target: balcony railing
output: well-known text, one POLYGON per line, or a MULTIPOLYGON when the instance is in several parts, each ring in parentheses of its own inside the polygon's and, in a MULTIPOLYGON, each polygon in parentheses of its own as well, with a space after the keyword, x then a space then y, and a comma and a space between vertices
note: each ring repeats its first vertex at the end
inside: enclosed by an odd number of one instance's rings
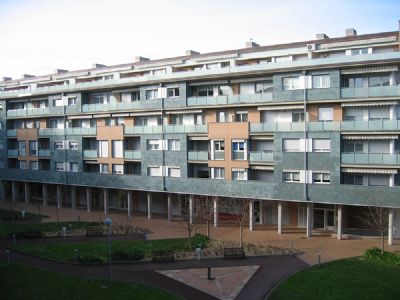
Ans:
POLYGON ((120 110, 137 109, 141 108, 141 104, 140 101, 136 101, 132 102, 119 102, 109 103, 87 104, 83 104, 82 107, 82 112, 95 112, 99 111, 120 110))
POLYGON ((164 128, 164 132, 167 133, 207 133, 207 125, 165 125, 164 128))
POLYGON ((7 132, 7 137, 16 137, 17 135, 17 129, 8 129, 7 132))
POLYGON ((354 88, 342 88, 341 90, 341 94, 342 98, 363 97, 370 97, 399 96, 400 94, 400 87, 398 86, 383 86, 381 87, 376 87, 354 88))
POLYGON ((264 152, 258 151, 260 152, 249 152, 250 162, 272 162, 273 160, 273 152, 264 152))
POLYGON ((385 165, 399 165, 400 163, 400 155, 398 154, 382 154, 360 153, 342 153, 341 156, 341 163, 346 164, 362 164, 385 165))
POLYGON ((97 158, 98 156, 98 152, 95 148, 94 150, 92 149, 85 149, 87 150, 83 150, 83 157, 86 158, 97 158))
POLYGON ((188 154, 188 160, 199 161, 207 161, 208 159, 208 151, 189 151, 188 154))
POLYGON ((38 131, 38 135, 41 136, 58 135, 56 136, 65 135, 96 135, 96 128, 40 128, 38 131))
POLYGON ((145 134, 162 133, 162 126, 135 126, 133 127, 124 127, 124 133, 127 134, 145 134))
POLYGON ((232 159, 235 160, 244 160, 245 154, 245 153, 241 151, 237 152, 235 151, 233 152, 232 153, 232 159))
POLYGON ((214 160, 224 160, 225 158, 225 152, 223 151, 214 151, 214 160))
POLYGON ((9 148, 8 153, 9 158, 10 156, 14 157, 18 156, 18 149, 10 149, 9 148))
POLYGON ((230 104, 253 103, 257 103, 261 102, 272 101, 273 97, 273 93, 266 93, 262 94, 248 94, 224 96, 216 96, 194 97, 187 97, 187 105, 190 106, 219 105, 230 104))
POLYGON ((41 157, 49 157, 50 155, 50 149, 39 149, 38 152, 38 156, 41 157))
POLYGON ((137 150, 125 150, 124 153, 124 158, 127 159, 133 159, 138 160, 136 159, 141 159, 141 151, 137 150))

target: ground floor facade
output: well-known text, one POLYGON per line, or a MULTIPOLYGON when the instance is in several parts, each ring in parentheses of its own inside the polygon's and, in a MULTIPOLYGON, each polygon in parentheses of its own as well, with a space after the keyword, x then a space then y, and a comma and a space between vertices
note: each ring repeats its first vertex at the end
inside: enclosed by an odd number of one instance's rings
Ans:
MULTIPOLYGON (((82 186, 47 184, 31 182, 9 181, 1 181, 1 197, 3 201, 9 201, 13 203, 37 204, 43 207, 50 206, 65 207, 90 211, 100 211, 106 214, 110 211, 124 213, 133 218, 135 213, 145 214, 149 220, 154 214, 165 216, 171 223, 175 218, 183 219, 192 224, 199 223, 208 223, 216 227, 225 223, 235 223, 248 226, 249 230, 268 228, 275 228, 280 235, 286 230, 291 230, 297 228, 305 229, 306 236, 310 238, 314 234, 323 232, 334 235, 338 239, 342 239, 344 235, 372 235, 377 234, 376 228, 367 222, 375 211, 368 207, 358 206, 275 200, 234 198, 188 194, 178 194, 174 193, 116 189, 82 186)), ((387 237, 389 245, 393 244, 393 240, 400 237, 400 208, 387 208, 384 213, 385 223, 387 237)))

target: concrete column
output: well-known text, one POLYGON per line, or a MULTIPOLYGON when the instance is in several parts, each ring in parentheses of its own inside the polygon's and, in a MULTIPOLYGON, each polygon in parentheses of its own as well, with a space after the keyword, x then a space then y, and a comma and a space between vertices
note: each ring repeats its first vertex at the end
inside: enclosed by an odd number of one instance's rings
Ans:
POLYGON ((87 187, 86 190, 86 197, 87 211, 90 212, 92 210, 91 205, 91 191, 90 187, 87 187))
POLYGON ((193 224, 193 219, 194 203, 194 197, 195 196, 191 195, 189 197, 189 220, 190 224, 193 224))
POLYGON ((108 214, 109 206, 109 196, 108 191, 109 190, 105 189, 103 191, 104 209, 104 214, 108 214))
POLYGON ((394 214, 394 210, 393 208, 389 208, 388 221, 388 245, 393 245, 393 226, 394 214))
POLYGON ((147 195, 147 215, 148 219, 151 219, 152 217, 152 196, 150 192, 148 192, 147 195))
POLYGON ((249 230, 252 231, 253 231, 253 227, 254 223, 253 219, 254 217, 254 200, 249 200, 249 230))
POLYGON ((131 218, 132 216, 132 191, 128 191, 127 194, 127 199, 128 213, 128 217, 131 218))
POLYGON ((278 234, 282 234, 283 223, 282 212, 283 206, 282 202, 278 202, 278 234))
POLYGON ((4 180, 0 180, 0 201, 5 201, 5 184, 4 180))
POLYGON ((12 181, 12 202, 15 203, 16 203, 17 197, 17 185, 15 181, 12 181))
POLYGON ((342 239, 342 225, 343 209, 342 205, 338 205, 337 208, 337 239, 340 240, 342 239))
POLYGON ((168 194, 167 197, 167 210, 168 218, 168 222, 172 222, 173 217, 172 212, 172 194, 168 194))
POLYGON ((42 187, 42 193, 43 207, 47 207, 48 201, 48 186, 47 184, 43 184, 42 187))
POLYGON ((29 204, 30 202, 30 184, 27 182, 25 182, 24 185, 24 194, 25 204, 29 204))
POLYGON ((213 197, 213 201, 214 215, 214 227, 218 227, 218 197, 213 197))
POLYGON ((307 203, 307 207, 306 211, 307 213, 306 220, 307 218, 306 231, 306 237, 311 237, 312 235, 312 214, 313 210, 312 209, 312 205, 311 203, 307 203))
POLYGON ((72 209, 76 209, 76 188, 75 186, 71 186, 71 191, 70 189, 71 195, 71 205, 72 209))
POLYGON ((259 218, 260 222, 258 223, 262 224, 264 223, 263 219, 264 217, 263 206, 263 202, 261 199, 259 202, 259 218))
POLYGON ((62 207, 62 187, 61 185, 57 185, 57 207, 60 208, 62 207))

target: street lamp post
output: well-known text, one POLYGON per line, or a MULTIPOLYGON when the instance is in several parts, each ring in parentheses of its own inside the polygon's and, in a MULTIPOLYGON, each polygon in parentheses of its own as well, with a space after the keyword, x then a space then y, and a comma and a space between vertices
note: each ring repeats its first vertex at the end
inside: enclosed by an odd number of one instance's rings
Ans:
POLYGON ((112 225, 112 219, 108 217, 108 218, 105 219, 104 222, 107 226, 108 244, 108 252, 109 270, 109 274, 110 280, 112 277, 112 270, 111 253, 111 234, 110 225, 112 225))

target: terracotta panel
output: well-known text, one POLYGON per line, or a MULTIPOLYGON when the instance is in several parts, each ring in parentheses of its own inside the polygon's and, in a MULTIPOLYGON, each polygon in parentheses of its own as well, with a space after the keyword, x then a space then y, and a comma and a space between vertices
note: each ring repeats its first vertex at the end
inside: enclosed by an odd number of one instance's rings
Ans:
POLYGON ((238 95, 240 93, 239 88, 239 84, 237 83, 235 84, 231 84, 233 92, 234 95, 238 95))
POLYGON ((336 121, 342 121, 342 108, 340 104, 334 104, 333 107, 333 120, 336 121))
POLYGON ((17 129, 17 140, 37 140, 38 138, 38 129, 34 128, 30 129, 17 129))
POLYGON ((133 119, 132 117, 126 118, 125 116, 124 120, 125 126, 128 127, 133 127, 134 125, 133 119))
POLYGON ((103 118, 98 118, 97 120, 96 118, 96 123, 97 127, 101 127, 105 126, 105 119, 103 118))
POLYGON ((248 121, 251 123, 261 123, 261 116, 260 111, 256 110, 258 109, 250 108, 252 109, 248 109, 248 121))
POLYGON ((205 116, 205 120, 206 124, 211 123, 217 122, 216 121, 216 112, 215 110, 209 109, 208 111, 207 109, 205 116))
POLYGON ((124 139, 123 130, 123 126, 99 126, 101 127, 97 127, 97 134, 96 139, 99 140, 110 140, 108 141, 115 140, 122 140, 124 139))
POLYGON ((317 106, 315 105, 308 105, 307 107, 307 111, 310 123, 311 122, 316 122, 318 119, 317 110, 317 106))

